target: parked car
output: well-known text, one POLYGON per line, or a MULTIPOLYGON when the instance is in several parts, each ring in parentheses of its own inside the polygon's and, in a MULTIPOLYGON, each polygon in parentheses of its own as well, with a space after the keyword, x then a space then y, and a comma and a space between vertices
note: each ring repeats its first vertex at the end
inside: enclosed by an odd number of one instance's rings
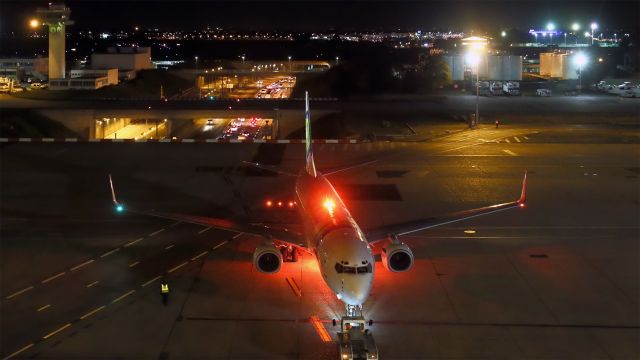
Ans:
POLYGON ((552 96, 552 91, 549 89, 537 89, 536 94, 538 96, 544 97, 548 97, 552 96))

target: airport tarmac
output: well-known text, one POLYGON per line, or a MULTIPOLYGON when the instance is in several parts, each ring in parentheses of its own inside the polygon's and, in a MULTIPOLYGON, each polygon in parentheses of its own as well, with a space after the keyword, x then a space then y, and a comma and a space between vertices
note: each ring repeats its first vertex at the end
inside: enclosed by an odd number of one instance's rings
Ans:
MULTIPOLYGON (((35 144, 1 144, 0 170, 0 257, 2 267, 0 309, 0 358, 59 359, 336 359, 335 329, 330 322, 343 313, 343 307, 322 281, 313 258, 306 253, 298 263, 286 263, 277 275, 260 274, 252 267, 252 251, 262 239, 187 224, 114 212, 106 175, 112 172, 118 195, 124 205, 291 225, 297 219, 292 211, 265 209, 265 199, 289 199, 293 183, 289 177, 250 171, 240 163, 249 159, 295 171, 302 164, 304 145, 119 143, 35 144), (162 306, 159 280, 164 275, 172 289, 168 306, 162 306), (313 315, 321 319, 323 327, 314 326, 313 315)), ((488 126, 466 131, 463 124, 451 124, 451 133, 423 142, 386 142, 317 145, 314 156, 322 169, 378 158, 377 163, 334 175, 331 179, 362 228, 442 214, 518 198, 523 172, 529 171, 527 207, 433 229, 402 238, 415 253, 415 265, 406 273, 390 273, 377 261, 374 288, 363 310, 384 359, 640 359, 640 207, 638 127, 536 125, 529 123, 498 128, 488 126)))

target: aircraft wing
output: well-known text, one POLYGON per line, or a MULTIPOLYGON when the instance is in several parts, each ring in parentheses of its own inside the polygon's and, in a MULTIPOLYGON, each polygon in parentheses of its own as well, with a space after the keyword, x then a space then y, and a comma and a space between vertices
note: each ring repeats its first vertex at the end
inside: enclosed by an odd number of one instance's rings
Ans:
POLYGON ((260 224, 244 223, 227 219, 209 217, 176 213, 169 213, 152 210, 142 210, 126 206, 118 201, 116 197, 112 179, 109 173, 109 180, 111 189, 112 199, 118 212, 126 212, 178 221, 210 227, 217 229, 260 236, 276 240, 300 247, 305 247, 302 235, 287 229, 275 228, 260 224))
POLYGON ((457 212, 439 217, 435 217, 413 220, 401 223, 392 224, 370 229, 364 229, 365 236, 371 244, 386 240, 389 237, 399 236, 452 223, 490 214, 497 212, 511 209, 524 207, 526 202, 526 172, 522 184, 521 196, 518 200, 479 208, 457 212))

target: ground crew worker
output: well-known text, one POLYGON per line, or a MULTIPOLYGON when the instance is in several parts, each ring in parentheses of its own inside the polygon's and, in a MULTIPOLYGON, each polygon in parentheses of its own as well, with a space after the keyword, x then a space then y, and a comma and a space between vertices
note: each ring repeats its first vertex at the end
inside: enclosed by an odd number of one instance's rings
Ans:
POLYGON ((167 281, 164 279, 163 278, 161 285, 161 293, 164 305, 167 306, 168 302, 169 291, 169 287, 167 281))
POLYGON ((499 126, 499 120, 496 119, 495 122, 495 124, 496 130, 499 126))

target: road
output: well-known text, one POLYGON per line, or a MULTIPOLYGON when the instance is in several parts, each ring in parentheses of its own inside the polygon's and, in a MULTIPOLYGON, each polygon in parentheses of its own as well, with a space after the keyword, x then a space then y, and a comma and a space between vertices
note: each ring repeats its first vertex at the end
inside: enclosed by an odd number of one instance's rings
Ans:
MULTIPOLYGON (((111 171, 122 202, 158 209, 285 223, 296 221, 292 211, 267 211, 263 199, 290 195, 290 178, 249 174, 240 162, 267 158, 287 170, 298 169, 304 156, 303 145, 201 144, 9 144, 2 147, 0 249, 2 264, 0 357, 39 358, 272 358, 334 359, 336 343, 327 340, 309 319, 316 315, 333 339, 335 332, 330 321, 342 314, 342 306, 322 282, 314 260, 306 254, 299 263, 287 263, 277 275, 260 274, 251 267, 252 251, 263 240, 187 224, 114 213, 105 176, 111 171), (166 276, 172 290, 169 306, 161 305, 158 276, 166 276)), ((452 123, 450 133, 424 142, 380 142, 357 144, 322 144, 314 149, 319 168, 329 168, 375 157, 379 163, 332 176, 332 181, 363 228, 510 200, 518 196, 522 174, 529 170, 528 206, 524 209, 449 225, 402 238, 413 249, 416 261, 411 271, 394 275, 377 262, 374 289, 365 306, 365 317, 375 320, 372 330, 384 359, 444 358, 633 359, 640 357, 637 339, 640 333, 639 219, 638 161, 640 157, 637 128, 525 124, 469 130, 452 123)))

